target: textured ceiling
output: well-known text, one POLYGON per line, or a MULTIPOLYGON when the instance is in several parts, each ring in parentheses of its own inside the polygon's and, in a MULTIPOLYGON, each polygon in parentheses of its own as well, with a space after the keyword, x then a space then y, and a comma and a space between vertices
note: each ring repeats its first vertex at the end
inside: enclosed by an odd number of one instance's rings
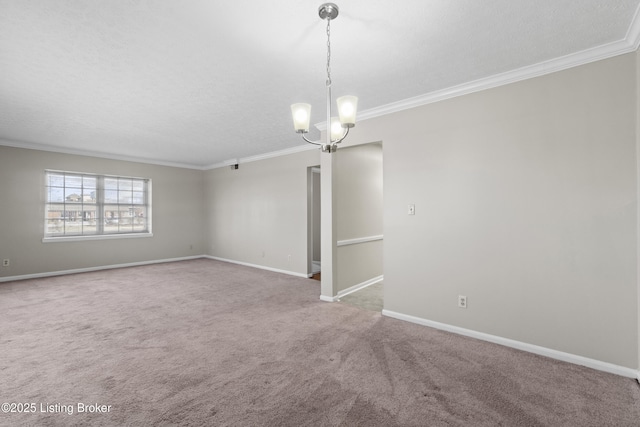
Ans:
MULTIPOLYGON (((326 23, 316 16, 321 0, 220 1, 126 0, 0 0, 0 145, 10 145, 204 168, 233 159, 250 157, 305 145, 292 128, 289 105, 294 102, 308 102, 314 105, 312 122, 322 122, 325 103, 326 23)), ((609 46, 637 46, 636 14, 640 0, 406 0, 391 3, 374 0, 337 1, 341 14, 331 25, 333 95, 352 94, 359 96, 359 115, 364 118, 392 104, 581 53, 610 52, 609 46)))

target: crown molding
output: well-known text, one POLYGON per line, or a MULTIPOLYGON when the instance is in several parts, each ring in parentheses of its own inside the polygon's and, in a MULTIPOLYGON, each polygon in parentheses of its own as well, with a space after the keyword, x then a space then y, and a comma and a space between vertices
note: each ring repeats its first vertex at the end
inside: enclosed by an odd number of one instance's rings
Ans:
MULTIPOLYGON (((234 159, 235 163, 240 164, 263 160, 271 158, 276 157, 308 151, 315 149, 319 147, 309 144, 297 146, 291 148, 275 151, 253 156, 246 157, 237 159, 234 159)), ((212 164, 203 168, 204 170, 208 170, 221 168, 229 166, 231 164, 229 160, 213 164, 212 164)))
MULTIPOLYGON (((392 103, 364 111, 359 116, 358 120, 366 120, 449 99, 482 91, 538 77, 605 59, 635 51, 635 47, 626 41, 612 43, 562 57, 481 79, 392 103)), ((326 130, 326 123, 317 127, 321 130, 326 130)))
MULTIPOLYGON (((549 74, 636 51, 640 45, 640 6, 639 6, 624 39, 557 58, 462 84, 384 105, 366 110, 358 114, 358 121, 362 121, 465 95, 549 74)), ((323 131, 327 129, 326 122, 321 122, 314 125, 318 130, 323 131)))
POLYGON ((132 162, 180 168, 203 170, 207 168, 187 163, 169 162, 151 159, 105 153, 101 153, 92 151, 49 146, 48 145, 11 140, 4 139, 0 138, 0 146, 4 146, 50 152, 90 157, 132 162))
POLYGON ((41 144, 10 140, 0 138, 0 146, 4 146, 42 151, 106 159, 164 166, 200 170, 208 170, 227 167, 233 164, 247 163, 266 159, 276 157, 317 149, 318 147, 308 144, 298 146, 290 148, 242 158, 225 160, 225 161, 205 166, 186 163, 171 162, 128 156, 117 155, 106 153, 100 153, 91 151, 49 146, 41 144))
MULTIPOLYGON (((640 5, 632 20, 624 39, 568 55, 492 76, 384 105, 366 110, 358 114, 358 120, 362 121, 477 92, 545 75, 635 51, 640 47, 640 5)), ((199 170, 209 170, 230 166, 230 160, 205 166, 185 163, 172 162, 150 159, 50 146, 42 144, 0 139, 0 145, 75 155, 95 157, 148 164, 199 170)), ((316 146, 306 144, 300 146, 237 159, 234 163, 245 163, 317 149, 316 146)), ((326 131, 326 122, 321 122, 314 125, 319 131, 326 131)))
POLYGON ((634 51, 640 47, 640 5, 639 5, 627 32, 625 39, 632 46, 634 51))

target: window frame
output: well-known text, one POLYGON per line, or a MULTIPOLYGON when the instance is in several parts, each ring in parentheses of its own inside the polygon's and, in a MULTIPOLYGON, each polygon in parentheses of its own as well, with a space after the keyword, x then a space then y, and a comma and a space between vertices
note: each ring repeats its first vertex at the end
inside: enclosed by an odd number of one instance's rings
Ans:
POLYGON ((148 178, 46 169, 44 173, 44 184, 43 205, 44 209, 43 232, 43 242, 59 242, 152 237, 152 181, 148 178), (67 205, 74 208, 76 212, 74 222, 78 221, 77 212, 81 212, 79 230, 67 233, 67 225, 73 224, 67 217, 72 210, 66 210, 67 205), (62 233, 51 233, 49 227, 52 218, 51 212, 59 212, 59 221, 62 221, 62 233), (108 230, 106 211, 110 209, 117 212, 117 232, 111 226, 108 230), (131 229, 121 230, 120 220, 130 218, 131 229), (93 211, 94 215, 89 222, 95 224, 85 231, 85 214, 90 216, 93 211), (51 176, 61 175, 63 184, 53 186, 51 176), (135 226, 140 223, 138 218, 144 218, 142 230, 134 230, 135 226), (106 197, 107 192, 116 193, 116 199, 106 197), (67 190, 80 190, 80 196, 75 193, 69 195, 67 190), (52 192, 57 190, 59 200, 52 199, 52 192), (67 181, 81 182, 76 186, 68 186, 67 181), (125 185, 130 184, 128 188, 122 190, 120 186, 121 182, 125 185), (88 201, 87 190, 93 190, 88 201), (142 202, 136 202, 137 198, 142 196, 142 202), (85 180, 91 183, 85 188, 85 180), (140 216, 135 215, 135 211, 140 211, 140 216), (57 206, 63 209, 50 209, 57 206), (123 212, 129 212, 129 215, 122 215, 123 212), (142 190, 138 187, 142 182, 142 190), (72 196, 77 200, 68 199, 72 196), (85 210, 85 204, 90 208, 85 210), (113 187, 115 179, 116 188, 113 187))

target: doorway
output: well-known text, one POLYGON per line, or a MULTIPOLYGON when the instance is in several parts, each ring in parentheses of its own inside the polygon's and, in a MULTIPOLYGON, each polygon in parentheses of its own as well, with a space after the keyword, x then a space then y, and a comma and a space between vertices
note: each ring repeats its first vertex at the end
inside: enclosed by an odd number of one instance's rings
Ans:
POLYGON ((308 190, 309 212, 309 241, 310 241, 308 253, 308 270, 311 278, 317 280, 321 280, 321 171, 320 166, 309 167, 309 185, 308 190))
POLYGON ((336 205, 334 219, 336 226, 336 264, 337 274, 336 295, 339 301, 375 311, 382 311, 384 303, 383 266, 384 237, 383 200, 383 150, 382 141, 347 147, 343 147, 338 150, 333 172, 335 201, 336 205))

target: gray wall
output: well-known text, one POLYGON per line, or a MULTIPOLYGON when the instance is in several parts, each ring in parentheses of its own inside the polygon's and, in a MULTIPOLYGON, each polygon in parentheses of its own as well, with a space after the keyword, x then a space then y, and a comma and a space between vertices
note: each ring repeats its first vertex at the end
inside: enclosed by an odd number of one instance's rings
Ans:
MULTIPOLYGON (((637 182, 640 182, 640 117, 637 116, 640 114, 640 51, 636 51, 636 122, 637 120, 636 127, 636 172, 638 177, 637 182)), ((637 297, 637 328, 638 334, 637 338, 638 350, 638 356, 637 367, 640 371, 640 277, 637 277, 638 282, 637 297)), ((640 253, 640 234, 637 241, 636 260, 637 260, 640 253)), ((636 198, 636 209, 638 209, 638 205, 640 198, 636 198)), ((639 185, 637 197, 640 197, 640 187, 639 185)), ((640 225, 640 211, 638 214, 640 225)), ((638 266, 638 271, 640 271, 640 263, 638 266)), ((639 229, 636 231, 640 233, 639 229)))
MULTIPOLYGON (((334 219, 337 226, 337 242, 383 235, 383 152, 381 143, 371 143, 350 147, 340 148, 334 155, 336 160, 333 178, 336 182, 336 211, 334 219)), ((337 247, 337 291, 342 291, 358 285, 382 275, 383 241, 379 240, 337 247)))
POLYGON ((636 53, 627 55, 361 122, 350 134, 349 143, 384 141, 384 238, 385 309, 391 311, 516 340, 632 368, 638 368, 637 199, 636 132, 636 53), (468 296, 468 309, 457 308, 457 295, 468 296), (416 216, 407 216, 407 203, 416 203, 416 216))
POLYGON ((238 169, 222 168, 205 171, 206 229, 207 253, 215 257, 256 265, 303 275, 308 274, 308 227, 308 168, 319 163, 319 150, 313 150, 289 155, 240 164, 238 169))
POLYGON ((0 198, 2 206, 0 217, 0 259, 10 258, 10 267, 0 267, 0 277, 16 276, 96 267, 202 255, 204 251, 202 226, 204 222, 203 183, 202 171, 47 152, 0 146, 0 198), (151 178, 152 182, 153 216, 153 237, 141 238, 43 243, 44 221, 44 169, 50 169, 151 178))

